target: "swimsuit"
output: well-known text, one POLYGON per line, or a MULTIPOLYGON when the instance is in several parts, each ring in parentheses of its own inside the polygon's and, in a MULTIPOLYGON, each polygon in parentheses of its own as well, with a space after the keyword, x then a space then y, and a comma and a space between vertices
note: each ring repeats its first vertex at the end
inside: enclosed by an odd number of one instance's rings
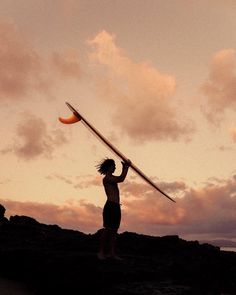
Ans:
POLYGON ((121 213, 120 204, 115 202, 110 201, 106 201, 103 211, 103 224, 104 228, 109 228, 113 229, 118 230, 118 229, 120 225, 121 217, 121 213))

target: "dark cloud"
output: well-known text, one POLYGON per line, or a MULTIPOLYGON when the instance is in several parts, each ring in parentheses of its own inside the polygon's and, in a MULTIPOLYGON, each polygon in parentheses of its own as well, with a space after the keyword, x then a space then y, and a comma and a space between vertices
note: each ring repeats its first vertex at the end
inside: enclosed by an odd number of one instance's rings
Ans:
POLYGON ((50 56, 46 58, 31 46, 13 23, 0 22, 0 100, 4 101, 26 99, 33 93, 42 93, 50 97, 53 97, 53 88, 56 84, 58 85, 62 80, 67 79, 75 78, 77 79, 81 77, 81 72, 78 53, 76 50, 72 49, 61 53, 55 52, 50 56))
POLYGON ((23 98, 29 94, 33 89, 41 92, 50 92, 50 82, 44 74, 44 62, 41 56, 33 49, 30 46, 22 37, 16 27, 12 24, 0 22, 0 65, 1 63, 0 72, 0 99, 5 100, 23 98))
POLYGON ((51 157, 55 149, 68 141, 67 137, 65 135, 62 130, 58 129, 49 131, 46 124, 42 119, 32 115, 24 115, 24 118, 21 123, 18 124, 16 130, 16 137, 12 145, 0 151, 2 154, 9 153, 13 153, 19 158, 26 160, 31 160, 36 158, 42 156, 49 158, 51 157))

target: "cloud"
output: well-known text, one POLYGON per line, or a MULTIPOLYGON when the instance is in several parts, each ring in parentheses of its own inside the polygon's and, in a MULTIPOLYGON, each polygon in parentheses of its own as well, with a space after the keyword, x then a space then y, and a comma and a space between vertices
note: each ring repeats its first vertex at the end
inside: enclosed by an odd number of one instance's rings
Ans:
POLYGON ((103 99, 112 106, 116 106, 113 118, 113 122, 121 128, 122 132, 134 140, 141 142, 148 140, 156 140, 169 139, 176 140, 183 136, 189 136, 193 130, 190 123, 187 124, 183 123, 181 118, 177 116, 173 105, 171 101, 176 89, 176 82, 174 76, 163 74, 148 62, 137 63, 128 57, 121 48, 117 47, 114 37, 105 31, 102 31, 92 40, 88 42, 93 49, 90 58, 94 66, 101 66, 96 70, 101 70, 99 75, 105 78, 99 78, 98 83, 103 99))
POLYGON ((54 52, 52 55, 52 59, 51 61, 54 68, 57 73, 63 78, 68 77, 66 78, 71 78, 80 79, 81 77, 81 67, 79 63, 79 55, 77 50, 73 49, 69 49, 64 52, 60 54, 61 53, 54 52))
POLYGON ((55 174, 47 176, 48 179, 54 180, 58 180, 63 181, 63 182, 73 186, 75 188, 83 189, 88 188, 92 186, 98 186, 100 187, 102 183, 101 177, 99 176, 88 175, 82 176, 74 176, 68 175, 55 174))
POLYGON ((206 108, 204 108, 204 112, 207 117, 209 121, 215 124, 219 124, 223 118, 225 111, 231 109, 236 110, 236 72, 235 53, 235 49, 225 49, 216 53, 213 57, 210 64, 209 71, 208 79, 202 84, 201 89, 206 98, 206 108))
POLYGON ((2 178, 4 179, 0 179, 0 185, 6 184, 11 182, 11 180, 7 178, 2 178))
POLYGON ((55 52, 46 58, 31 46, 13 23, 0 22, 0 93, 0 101, 27 99, 33 92, 46 94, 51 97, 54 85, 59 83, 62 79, 81 78, 81 73, 78 52, 74 48, 61 53, 55 52))
POLYGON ((23 202, 8 200, 0 199, 0 203, 3 204, 6 209, 6 216, 8 217, 12 215, 24 215, 32 217, 36 219, 37 221, 48 224, 57 224, 63 228, 72 229, 77 229, 84 232, 96 232, 102 226, 101 211, 102 209, 90 203, 83 201, 75 202, 77 201, 68 201, 61 205, 49 204, 45 203, 29 202, 23 202))
POLYGON ((17 137, 12 145, 0 151, 2 154, 11 153, 15 154, 19 158, 26 160, 31 160, 40 156, 43 156, 49 158, 51 157, 55 149, 62 144, 69 142, 62 130, 58 129, 49 131, 46 124, 42 119, 32 115, 26 114, 22 122, 18 124, 16 131, 17 137))
POLYGON ((72 176, 66 176, 58 174, 52 174, 54 175, 50 175, 46 176, 46 179, 53 180, 57 180, 62 181, 67 184, 72 185, 73 183, 72 176))
POLYGON ((87 175, 89 176, 81 177, 77 177, 76 184, 74 186, 75 188, 79 188, 83 189, 84 188, 88 188, 92 186, 96 186, 101 187, 102 183, 101 176, 93 176, 87 175))
MULTIPOLYGON (((159 194, 148 191, 142 193, 139 198, 131 198, 130 201, 127 197, 123 202, 126 210, 123 218, 124 226, 137 231, 144 231, 156 235, 157 233, 161 235, 166 234, 178 234, 182 236, 194 236, 199 239, 204 236, 211 238, 223 237, 228 238, 234 237, 236 233, 236 218, 235 214, 236 204, 236 175, 232 179, 226 180, 215 180, 198 189, 190 188, 184 190, 181 198, 176 198, 177 203, 173 204, 159 194)), ((173 191, 171 197, 174 197, 175 193, 173 191)))
POLYGON ((236 142, 236 128, 232 128, 230 131, 230 134, 233 141, 236 142))
MULTIPOLYGON (((145 183, 146 182, 141 182, 141 183, 136 181, 136 177, 134 177, 134 180, 127 181, 123 183, 122 184, 121 189, 122 195, 124 195, 127 197, 139 198, 143 198, 145 196, 152 196, 153 194, 153 189, 150 185, 145 183)), ((173 194, 172 193, 176 194, 183 193, 186 189, 187 191, 187 185, 182 181, 169 182, 165 182, 159 181, 155 177, 150 179, 163 191, 169 194, 173 194)))
MULTIPOLYGON (((200 239, 235 238, 236 230, 236 218, 235 214, 236 206, 236 175, 227 180, 221 179, 211 179, 201 187, 197 188, 189 188, 181 182, 171 183, 166 183, 166 188, 170 187, 172 191, 171 196, 178 202, 174 204, 160 194, 152 190, 144 184, 136 184, 129 185, 121 184, 122 220, 120 232, 127 230, 145 234, 158 235, 178 234, 182 237, 194 239, 200 239), (176 198, 175 196, 179 191, 183 186, 182 197, 176 198)), ((17 214, 31 216, 44 223, 57 224, 65 228, 71 228, 86 232, 96 232, 102 225, 102 208, 94 205, 85 201, 78 201, 70 200, 61 205, 49 204, 44 204, 33 202, 20 202, 1 199, 0 202, 7 208, 7 216, 17 214)))
POLYGON ((218 150, 219 151, 224 152, 231 151, 234 149, 231 147, 222 145, 217 148, 218 150))
POLYGON ((50 82, 44 76, 44 62, 38 53, 30 47, 20 34, 16 27, 12 24, 8 23, 0 22, 0 65, 1 63, 0 72, 0 98, 4 100, 7 99, 16 99, 21 98, 30 93, 30 91, 34 89, 41 92, 48 92, 50 89, 50 82))

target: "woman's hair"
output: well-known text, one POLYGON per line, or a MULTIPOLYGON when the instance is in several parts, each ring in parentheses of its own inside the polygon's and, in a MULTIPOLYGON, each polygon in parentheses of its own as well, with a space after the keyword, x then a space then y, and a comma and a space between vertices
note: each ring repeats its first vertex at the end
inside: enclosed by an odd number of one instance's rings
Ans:
POLYGON ((97 166, 96 164, 96 167, 99 173, 105 175, 108 171, 109 168, 113 165, 115 165, 115 161, 113 159, 105 158, 107 159, 103 159, 97 166))

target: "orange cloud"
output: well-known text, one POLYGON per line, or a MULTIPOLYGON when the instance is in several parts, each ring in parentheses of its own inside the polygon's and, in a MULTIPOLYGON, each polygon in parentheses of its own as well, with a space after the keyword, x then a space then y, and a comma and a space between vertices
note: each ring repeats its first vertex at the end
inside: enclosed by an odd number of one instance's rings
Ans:
POLYGON ((16 134, 17 132, 17 138, 15 141, 15 143, 1 151, 2 154, 7 153, 14 153, 16 156, 25 160, 30 160, 35 158, 39 156, 44 156, 50 158, 52 154, 56 147, 67 142, 68 140, 63 131, 58 129, 50 131, 47 128, 46 123, 42 119, 32 115, 27 114, 29 115, 25 115, 24 119, 17 127, 16 134))
POLYGON ((92 65, 102 65, 100 76, 98 83, 103 98, 108 103, 115 107, 115 111, 113 119, 114 123, 122 129, 123 133, 128 135, 134 140, 139 141, 169 139, 175 140, 183 136, 189 135, 193 130, 190 124, 186 125, 177 115, 171 101, 176 89, 176 82, 173 76, 161 73, 148 62, 137 63, 130 59, 124 52, 124 51, 115 44, 115 38, 105 31, 102 31, 92 40, 88 42, 93 49, 93 51, 90 55, 92 65))
MULTIPOLYGON (((174 204, 158 193, 151 191, 147 186, 140 184, 135 189, 135 184, 132 184, 133 187, 121 185, 122 189, 121 195, 122 209, 122 221, 120 231, 132 231, 145 234, 158 235, 177 234, 183 237, 190 237, 195 239, 208 238, 235 238, 236 230, 236 218, 235 214, 236 206, 236 175, 229 180, 213 179, 200 188, 185 188, 181 198, 176 198, 177 203, 174 204), (136 192, 141 189, 139 196, 136 192)), ((102 208, 84 201, 78 201, 71 200, 61 205, 49 204, 44 204, 32 202, 22 202, 0 199, 0 203, 6 207, 7 211, 7 216, 16 214, 30 216, 35 218, 42 223, 53 224, 57 224, 62 227, 76 229, 85 232, 95 232, 102 227, 102 208)), ((165 185, 171 187, 172 191, 172 198, 179 190, 181 186, 177 183, 169 184, 165 185)))
POLYGON ((232 128, 230 131, 230 134, 233 141, 236 142, 236 128, 232 128))
POLYGON ((225 49, 216 53, 213 57, 210 64, 209 73, 208 79, 202 84, 201 90, 207 99, 206 104, 206 110, 204 112, 210 122, 215 123, 219 123, 223 118, 224 113, 228 109, 236 110, 236 99, 235 101, 236 93, 236 72, 235 53, 235 49, 225 49))
MULTIPOLYGON (((236 175, 231 180, 219 180, 206 184, 203 188, 195 189, 188 189, 184 191, 182 198, 176 198, 177 203, 173 204, 157 193, 147 191, 147 195, 143 192, 139 198, 126 199, 122 202, 126 208, 123 219, 124 227, 128 227, 132 230, 148 232, 150 234, 178 234, 183 236, 194 235, 199 238, 204 235, 214 238, 217 237, 235 237, 236 231, 236 219, 235 215, 236 203, 236 175)), ((172 196, 176 195, 173 191, 172 196)))
POLYGON ((92 204, 88 203, 84 201, 77 202, 73 201, 68 201, 67 203, 60 205, 42 203, 30 202, 22 202, 7 200, 0 199, 0 203, 3 204, 6 209, 6 216, 8 217, 12 215, 24 215, 29 216, 34 218, 38 221, 42 223, 51 224, 57 224, 64 228, 73 229, 77 229, 84 232, 94 232, 102 227, 101 212, 102 209, 92 204))

